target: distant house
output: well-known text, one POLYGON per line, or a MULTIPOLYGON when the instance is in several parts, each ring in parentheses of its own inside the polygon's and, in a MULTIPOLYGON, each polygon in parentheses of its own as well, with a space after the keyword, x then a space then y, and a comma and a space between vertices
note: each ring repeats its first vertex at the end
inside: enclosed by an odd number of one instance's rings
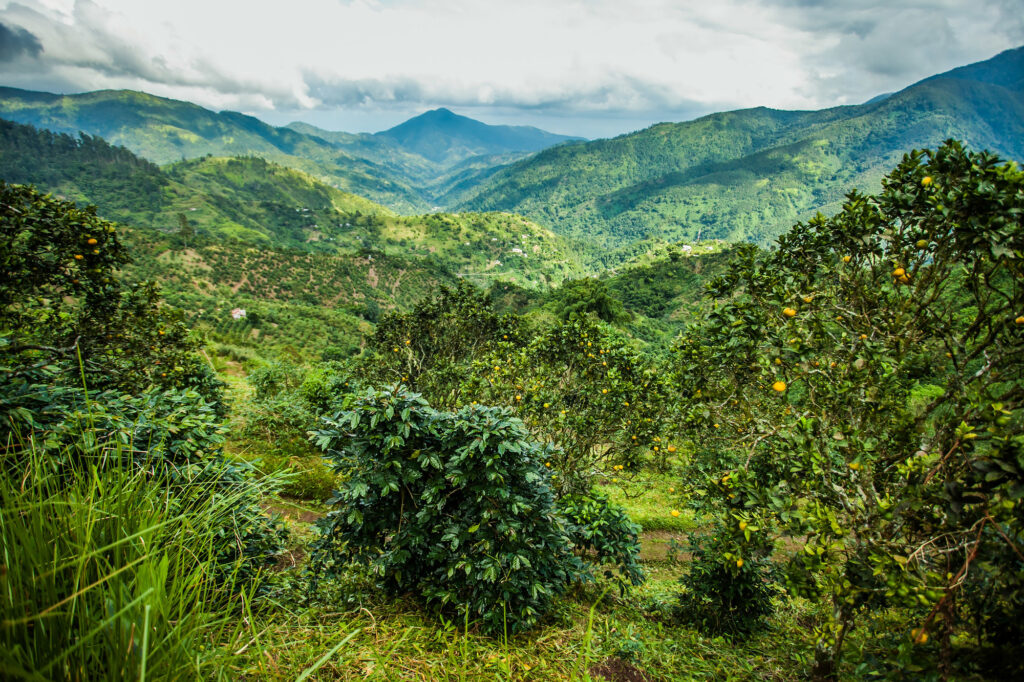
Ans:
POLYGON ((246 318, 246 311, 240 308, 236 308, 231 310, 231 315, 233 319, 238 320, 246 318))

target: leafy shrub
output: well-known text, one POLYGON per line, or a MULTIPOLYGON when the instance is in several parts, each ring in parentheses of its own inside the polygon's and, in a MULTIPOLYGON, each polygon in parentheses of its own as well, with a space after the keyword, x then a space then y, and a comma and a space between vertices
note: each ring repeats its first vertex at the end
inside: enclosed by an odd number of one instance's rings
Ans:
POLYGON ((763 625, 765 618, 773 612, 772 600, 778 590, 773 579, 773 570, 765 547, 747 546, 744 557, 734 553, 734 542, 726 539, 729 534, 720 524, 707 533, 693 537, 689 549, 693 554, 687 572, 681 579, 684 589, 679 598, 676 615, 683 621, 710 635, 725 635, 746 636, 763 625))
POLYGON ((623 594, 630 585, 641 585, 644 580, 644 574, 638 559, 640 549, 639 536, 641 528, 632 522, 622 508, 609 503, 605 497, 596 494, 567 496, 558 500, 558 507, 568 521, 567 530, 571 541, 584 558, 592 558, 597 564, 610 566, 605 571, 606 577, 617 581, 623 594), (618 570, 618 575, 613 571, 612 566, 618 570))
MULTIPOLYGON (((274 484, 272 480, 258 487, 252 485, 254 471, 250 465, 227 461, 220 452, 225 434, 215 408, 194 391, 148 389, 135 397, 110 391, 91 393, 82 388, 29 382, 22 378, 0 384, 0 410, 5 466, 18 468, 31 458, 38 459, 54 479, 70 485, 85 462, 93 467, 132 468, 147 472, 157 485, 170 486, 174 508, 187 509, 208 499, 232 498, 231 512, 217 517, 225 521, 214 543, 218 579, 255 580, 260 570, 273 563, 285 536, 281 526, 265 515, 260 505, 263 491, 274 484)), ((36 378, 43 381, 48 374, 36 372, 36 378)))
POLYGON ((569 582, 591 579, 590 573, 572 550, 563 519, 557 512, 544 463, 552 448, 532 441, 522 424, 506 408, 468 406, 456 412, 436 412, 417 394, 399 386, 384 390, 368 390, 354 400, 350 408, 324 420, 324 427, 312 435, 345 482, 332 501, 336 508, 319 523, 321 537, 312 545, 313 590, 322 575, 340 571, 349 562, 367 565, 389 593, 414 592, 428 604, 456 616, 464 610, 488 632, 519 631, 535 625, 569 582))

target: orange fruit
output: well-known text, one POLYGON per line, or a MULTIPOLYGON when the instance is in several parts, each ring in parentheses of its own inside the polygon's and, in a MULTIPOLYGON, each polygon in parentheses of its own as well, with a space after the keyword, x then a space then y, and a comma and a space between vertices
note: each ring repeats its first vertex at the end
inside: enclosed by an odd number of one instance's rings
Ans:
POLYGON ((905 269, 901 267, 898 267, 893 270, 892 275, 897 278, 904 276, 906 274, 905 269))
POLYGON ((796 315, 797 313, 798 312, 794 309, 788 307, 783 310, 783 314, 788 317, 792 317, 796 315))
POLYGON ((671 516, 676 517, 678 517, 680 514, 681 513, 677 510, 672 510, 671 512, 671 516))
POLYGON ((842 257, 842 262, 846 263, 850 262, 852 256, 846 255, 842 257))
POLYGON ((933 180, 931 176, 925 176, 921 181, 922 186, 926 186, 924 187, 930 186, 933 182, 933 180))
POLYGON ((775 392, 781 392, 785 391, 787 386, 785 382, 780 380, 776 380, 771 387, 775 392))
POLYGON ((94 245, 98 244, 98 240, 94 238, 91 238, 87 240, 87 244, 90 245, 94 245))

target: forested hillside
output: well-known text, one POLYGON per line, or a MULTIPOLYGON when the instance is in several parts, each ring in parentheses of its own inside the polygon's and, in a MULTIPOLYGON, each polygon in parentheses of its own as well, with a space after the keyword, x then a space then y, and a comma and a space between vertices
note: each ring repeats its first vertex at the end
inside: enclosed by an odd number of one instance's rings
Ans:
POLYGON ((257 156, 307 173, 332 186, 364 196, 401 212, 412 213, 430 209, 467 167, 505 163, 546 147, 572 139, 533 128, 489 125, 448 112, 432 111, 375 135, 326 131, 301 122, 285 127, 273 127, 253 117, 230 111, 214 112, 190 103, 129 91, 100 91, 66 96, 0 87, 0 118, 73 135, 83 132, 125 147, 145 159, 161 165, 206 156, 257 156))
POLYGON ((658 124, 644 131, 611 139, 550 149, 497 172, 480 187, 465 189, 445 201, 478 210, 509 210, 524 214, 568 236, 586 235, 610 248, 652 236, 673 240, 702 237, 767 243, 794 222, 818 212, 835 213, 850 187, 874 189, 882 176, 907 150, 938 145, 947 138, 959 138, 974 148, 992 150, 1009 158, 1024 159, 1024 47, 1001 54, 990 60, 931 78, 890 96, 864 105, 803 112, 759 108, 711 115, 691 122, 658 124))
POLYGON ((205 157, 160 168, 96 137, 77 138, 0 120, 0 177, 9 182, 28 183, 84 204, 96 204, 100 214, 123 223, 136 257, 128 269, 136 278, 160 281, 167 299, 185 310, 191 323, 212 330, 216 339, 256 349, 270 357, 283 348, 305 348, 307 352, 337 356, 357 351, 360 339, 385 311, 407 308, 439 285, 465 280, 484 288, 506 284, 541 293, 584 271, 579 252, 563 239, 530 221, 511 214, 433 214, 405 218, 365 199, 329 187, 304 174, 256 157, 232 158, 205 157), (233 320, 228 313, 238 307, 251 313, 243 321, 233 320))

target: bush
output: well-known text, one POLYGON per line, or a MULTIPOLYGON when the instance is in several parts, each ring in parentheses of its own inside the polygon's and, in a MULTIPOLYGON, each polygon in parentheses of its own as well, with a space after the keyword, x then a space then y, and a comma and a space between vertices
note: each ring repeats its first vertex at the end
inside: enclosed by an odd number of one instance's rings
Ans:
POLYGON ((611 504, 602 496, 593 494, 568 496, 558 500, 558 507, 568 521, 567 529, 571 541, 584 558, 590 558, 599 565, 608 565, 604 576, 617 582, 623 594, 630 585, 641 585, 644 580, 644 574, 638 560, 640 548, 639 537, 641 527, 632 523, 622 508, 611 504), (616 567, 618 574, 611 569, 616 567))
POLYGON ((748 546, 744 557, 729 551, 734 544, 726 539, 727 531, 719 524, 709 533, 692 538, 690 549, 692 556, 687 572, 681 579, 684 590, 678 599, 677 614, 680 619, 709 635, 726 635, 745 636, 763 626, 765 618, 773 612, 772 599, 778 590, 773 579, 773 572, 766 548, 748 546))
POLYGON ((4 467, 15 471, 32 458, 56 480, 71 486, 85 464, 95 469, 124 468, 142 471, 158 485, 169 486, 174 506, 184 509, 209 499, 232 498, 231 512, 217 516, 224 522, 214 541, 218 579, 254 581, 261 570, 274 562, 285 533, 259 506, 264 492, 275 485, 272 481, 253 487, 253 469, 249 464, 228 462, 220 452, 225 435, 215 407, 193 391, 147 389, 135 397, 110 391, 89 394, 85 389, 45 384, 46 373, 33 373, 39 384, 20 379, 0 384, 0 433, 4 467))
POLYGON ((514 632, 534 626, 569 583, 592 578, 582 561, 573 554, 563 518, 558 514, 544 464, 552 448, 532 441, 522 424, 505 408, 468 406, 456 412, 436 412, 419 395, 399 386, 383 390, 369 390, 354 400, 350 408, 330 417, 313 437, 345 482, 332 501, 337 508, 319 522, 321 536, 313 545, 311 590, 315 591, 321 576, 341 571, 350 561, 365 565, 377 576, 382 587, 392 593, 413 592, 430 605, 457 617, 465 613, 489 633, 514 632))

